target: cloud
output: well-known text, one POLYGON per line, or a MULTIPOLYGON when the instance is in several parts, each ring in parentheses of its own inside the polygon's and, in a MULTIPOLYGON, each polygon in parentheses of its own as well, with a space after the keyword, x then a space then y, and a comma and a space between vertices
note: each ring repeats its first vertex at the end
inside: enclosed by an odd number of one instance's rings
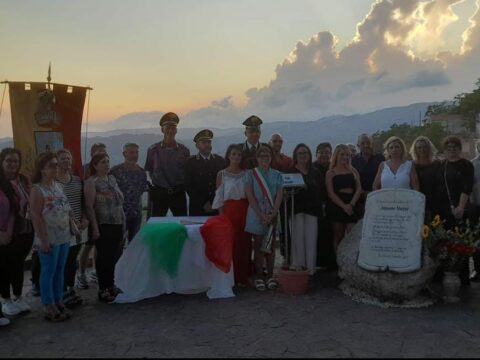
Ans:
MULTIPOLYGON (((459 20, 452 7, 466 0, 378 0, 372 4, 370 11, 358 25, 356 35, 349 44, 342 49, 338 49, 338 40, 334 34, 327 31, 319 32, 306 42, 298 41, 291 53, 275 68, 275 77, 267 86, 249 89, 246 93, 248 104, 241 108, 228 107, 225 112, 231 117, 240 112, 244 115, 257 114, 266 121, 291 120, 314 120, 326 115, 363 112, 384 107, 403 105, 419 102, 449 99, 460 92, 467 91, 474 86, 476 77, 480 76, 479 56, 480 50, 480 0, 476 0, 477 8, 470 18, 470 25, 459 41, 462 45, 462 51, 458 53, 442 51, 444 44, 443 35, 448 25, 459 20)), ((223 112, 213 107, 202 109, 203 113, 214 112, 219 118, 223 112)))

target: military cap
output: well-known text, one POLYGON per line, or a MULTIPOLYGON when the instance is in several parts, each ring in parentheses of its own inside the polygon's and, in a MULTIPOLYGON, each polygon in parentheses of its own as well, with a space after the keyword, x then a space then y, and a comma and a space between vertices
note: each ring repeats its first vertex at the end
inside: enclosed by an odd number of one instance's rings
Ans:
POLYGON ((203 129, 205 130, 202 130, 195 135, 194 140, 195 143, 201 140, 212 140, 213 136, 213 132, 212 131, 208 129, 203 129))
POLYGON ((159 123, 160 125, 160 127, 162 127, 166 125, 173 125, 177 126, 179 122, 179 118, 178 118, 177 114, 176 114, 172 112, 167 112, 169 113, 165 113, 161 118, 159 123))
POLYGON ((254 115, 252 115, 243 122, 243 126, 244 125, 248 128, 258 128, 263 123, 261 119, 258 117, 254 115))

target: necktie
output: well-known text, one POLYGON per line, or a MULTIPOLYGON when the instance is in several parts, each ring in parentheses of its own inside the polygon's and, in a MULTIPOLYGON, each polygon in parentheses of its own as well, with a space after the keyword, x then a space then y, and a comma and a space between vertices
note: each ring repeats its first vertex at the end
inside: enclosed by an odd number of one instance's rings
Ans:
POLYGON ((254 144, 251 148, 251 152, 254 153, 256 152, 256 147, 254 144))

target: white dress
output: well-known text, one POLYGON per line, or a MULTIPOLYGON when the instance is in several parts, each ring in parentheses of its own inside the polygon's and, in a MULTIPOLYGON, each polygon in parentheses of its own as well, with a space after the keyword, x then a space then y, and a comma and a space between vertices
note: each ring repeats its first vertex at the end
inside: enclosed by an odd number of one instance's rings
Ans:
POLYGON ((217 209, 221 208, 226 200, 238 200, 246 198, 245 192, 245 188, 243 180, 246 173, 245 171, 242 171, 238 174, 231 173, 224 169, 225 170, 221 170, 222 184, 216 191, 215 197, 212 204, 212 209, 217 209))
POLYGON ((410 184, 410 177, 412 169, 412 162, 408 160, 402 163, 395 174, 392 171, 390 167, 390 161, 385 161, 381 177, 381 189, 401 188, 406 189, 411 189, 410 184))

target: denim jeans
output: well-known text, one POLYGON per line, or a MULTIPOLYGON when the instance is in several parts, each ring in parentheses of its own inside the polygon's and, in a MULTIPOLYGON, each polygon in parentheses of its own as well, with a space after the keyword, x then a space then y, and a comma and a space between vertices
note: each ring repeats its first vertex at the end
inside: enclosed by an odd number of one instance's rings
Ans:
POLYGON ((41 300, 42 304, 47 305, 58 303, 62 301, 63 297, 64 275, 64 270, 68 255, 70 246, 69 242, 64 244, 51 246, 50 253, 46 254, 41 251, 38 252, 41 266, 40 277, 40 286, 41 300))

